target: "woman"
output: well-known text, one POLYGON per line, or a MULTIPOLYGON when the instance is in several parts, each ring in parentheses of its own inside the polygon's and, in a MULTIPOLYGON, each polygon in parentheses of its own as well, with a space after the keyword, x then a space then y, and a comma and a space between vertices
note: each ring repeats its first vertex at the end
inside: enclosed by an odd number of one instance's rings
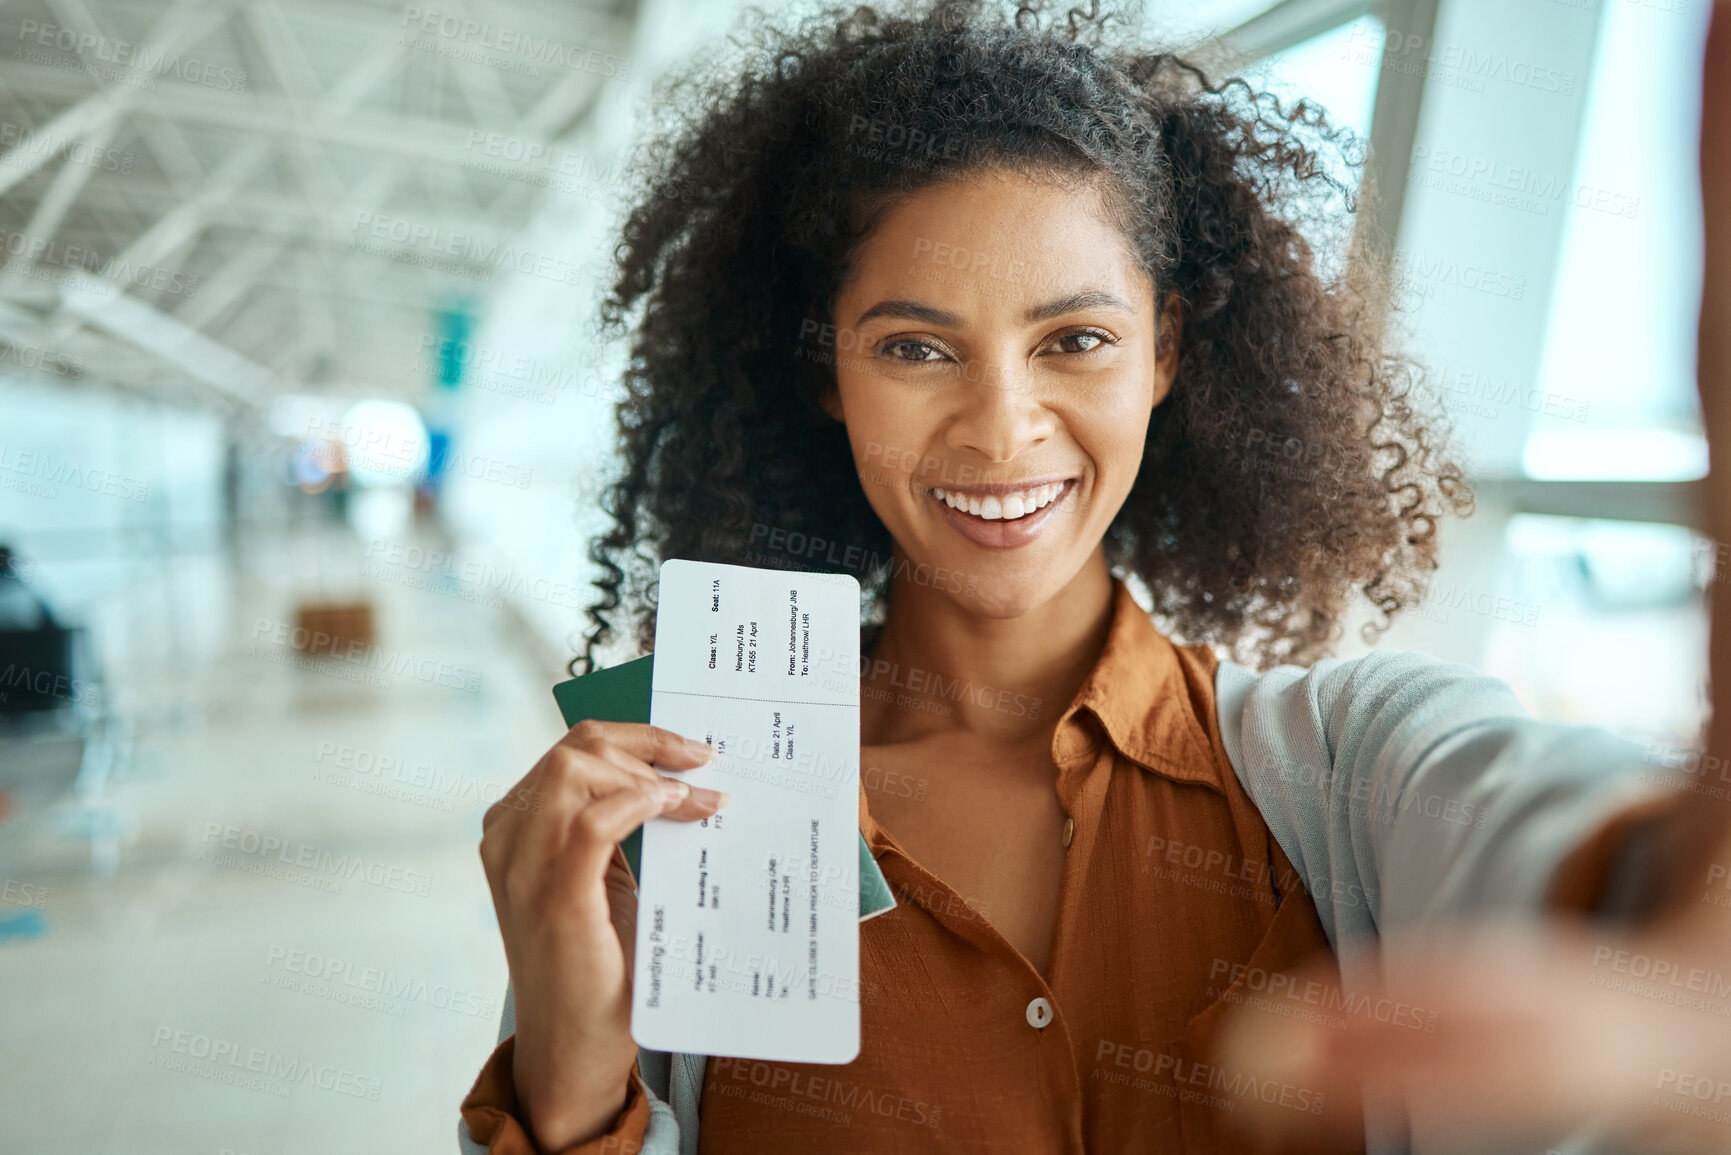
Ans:
MULTIPOLYGON (((1414 654, 1319 662, 1358 593, 1386 620, 1422 597, 1439 518, 1471 501, 1411 389, 1411 370, 1382 348, 1373 282, 1325 273, 1344 195, 1318 152, 1336 139, 1313 108, 1287 109, 1238 82, 1214 87, 1181 59, 1117 47, 1103 22, 952 2, 904 19, 861 9, 763 37, 744 76, 683 103, 694 117, 650 150, 656 181, 626 223, 608 319, 634 332, 612 529, 593 550, 605 573, 585 660, 614 636, 618 611, 647 609, 654 562, 673 557, 858 572, 865 588, 860 826, 899 904, 861 927, 862 1054, 840 1068, 639 1053, 628 1031, 635 906, 618 841, 647 818, 701 819, 725 799, 678 781, 708 750, 648 725, 579 724, 522 781, 545 805, 489 811, 482 848, 510 967, 515 1024, 464 1104, 465 1147, 501 1152, 693 1150, 730 1151, 1363 1150, 1367 1116, 1350 1085, 1274 1077, 1222 1058, 1221 1028, 1231 1011, 1437 1031, 1434 1008, 1361 995, 1362 975, 1295 987, 1277 977, 1305 960, 1452 918, 1625 906, 1636 833, 1663 800, 1635 779, 1644 751, 1605 734, 1528 720, 1500 682, 1414 654), (1323 1139, 1244 1139, 1234 1123, 1270 1105, 1323 1139)), ((1399 1114, 1369 1103, 1370 1145, 1393 1151, 1408 1138, 1399 1114)))

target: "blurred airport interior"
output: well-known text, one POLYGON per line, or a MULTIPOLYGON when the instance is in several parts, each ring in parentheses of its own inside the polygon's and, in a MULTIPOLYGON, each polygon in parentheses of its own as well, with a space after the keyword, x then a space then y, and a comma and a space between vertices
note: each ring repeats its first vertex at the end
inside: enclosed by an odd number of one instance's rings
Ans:
MULTIPOLYGON (((15 0, 0 7, 0 951, 9 1149, 89 1153, 423 1152, 452 1149, 457 1105, 494 1040, 506 969, 476 848, 482 813, 561 732, 550 693, 579 639, 599 492, 609 473, 619 351, 595 340, 594 307, 626 189, 621 161, 652 115, 669 70, 724 56, 736 0, 460 1, 432 7, 354 0, 15 0), (193 1060, 255 1048, 319 1075, 292 1085, 193 1060)), ((1678 754, 1697 745, 1704 712, 1704 589, 1727 570, 1695 526, 1706 457, 1692 383, 1701 248, 1695 150, 1706 4, 1677 0, 1148 0, 1139 17, 1150 34, 1217 52, 1284 96, 1312 98, 1368 146, 1404 326, 1473 466, 1478 513, 1445 529, 1445 563, 1424 603, 1379 642, 1476 664, 1508 680, 1537 715, 1596 723, 1678 754)))

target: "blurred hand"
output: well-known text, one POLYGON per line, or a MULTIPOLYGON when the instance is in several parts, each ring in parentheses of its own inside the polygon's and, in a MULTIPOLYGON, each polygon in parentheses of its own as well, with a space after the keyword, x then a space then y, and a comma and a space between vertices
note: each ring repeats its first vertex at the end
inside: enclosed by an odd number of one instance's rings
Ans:
POLYGON ((701 766, 713 755, 710 747, 647 724, 583 721, 574 726, 507 795, 485 813, 480 852, 496 909, 513 988, 517 1022, 513 1075, 523 1118, 541 1150, 558 1150, 604 1132, 623 1105, 636 1049, 629 1030, 636 912, 635 886, 617 843, 649 818, 663 816, 686 822, 711 816, 725 803, 726 795, 661 776, 650 763, 675 771, 701 766))
MULTIPOLYGON (((1339 1011, 1330 1025, 1258 1011, 1236 1012, 1222 1040, 1222 1067, 1337 1097, 1361 1088, 1369 1102, 1404 1102, 1419 1133, 1457 1151, 1535 1150, 1593 1121, 1639 1140, 1631 1148, 1646 1152, 1723 1152, 1731 1150, 1731 912, 1700 900, 1688 916, 1662 928, 1630 936, 1610 936, 1574 926, 1496 926, 1431 938, 1384 941, 1381 981, 1347 985, 1339 997, 1314 1001, 1339 1011), (1386 1009, 1401 1002, 1421 1013, 1395 1016, 1386 1009)), ((1293 1134, 1327 1120, 1245 1099, 1252 1130, 1293 1134)), ((1336 986, 1332 960, 1296 978, 1296 991, 1309 979, 1336 986)), ((1721 882, 1701 899, 1731 893, 1721 882)))
MULTIPOLYGON (((1592 1121, 1605 1124, 1641 1152, 1731 1152, 1731 912, 1716 904, 1731 897, 1731 802, 1695 795, 1664 818, 1650 925, 1615 936, 1577 924, 1484 928, 1440 938, 1383 942, 1381 978, 1329 1004, 1356 1010, 1325 1026, 1262 1011, 1238 1010, 1223 1032, 1221 1061, 1227 1067, 1324 1092, 1363 1088, 1368 1097, 1404 1100, 1419 1131, 1476 1154, 1554 1140, 1592 1121), (1371 1011, 1384 998, 1424 1008, 1436 1032, 1382 1020, 1371 1011)), ((1706 510, 1709 529, 1720 542, 1731 541, 1731 273, 1731 3, 1718 0, 1706 50, 1701 159, 1706 257, 1699 344, 1699 385, 1712 462, 1706 510)), ((1714 688, 1731 687, 1731 574, 1718 574, 1709 661, 1714 688)), ((1248 1101, 1247 1121, 1259 1130, 1290 1134, 1318 1125, 1312 1117, 1248 1101)), ((1720 701, 1707 744, 1718 758, 1731 754, 1731 710, 1720 701)), ((1332 961, 1297 979, 1329 982, 1336 972, 1332 961)))

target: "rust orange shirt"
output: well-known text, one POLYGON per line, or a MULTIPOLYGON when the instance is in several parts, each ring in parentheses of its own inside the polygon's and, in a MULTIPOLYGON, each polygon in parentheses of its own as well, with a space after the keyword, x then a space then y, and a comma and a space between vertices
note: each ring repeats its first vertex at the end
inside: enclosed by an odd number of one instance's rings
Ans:
MULTIPOLYGON (((1194 1153, 1257 1152, 1231 1125, 1251 1094, 1299 1112, 1358 1111, 1303 1087, 1269 1086, 1211 1063, 1207 1046, 1216 1021, 1251 986, 1328 948, 1312 902, 1235 777, 1222 745, 1214 707, 1215 657, 1204 647, 1178 647, 1162 635, 1120 581, 1106 647, 1054 730, 1052 749, 1058 799, 1072 822, 1048 973, 1043 976, 952 888, 927 871, 873 820, 862 785, 859 824, 899 904, 860 926, 862 1046, 858 1059, 840 1066, 712 1058, 707 1063, 700 1115, 700 1150, 707 1155, 772 1155, 779 1152, 1061 1152, 1147 1150, 1194 1153)), ((535 1151, 514 1115, 508 1038, 488 1063, 462 1109, 473 1137, 494 1153, 535 1151)), ((634 1072, 629 1098, 612 1131, 573 1151, 637 1151, 649 1115, 645 1092, 634 1072)))

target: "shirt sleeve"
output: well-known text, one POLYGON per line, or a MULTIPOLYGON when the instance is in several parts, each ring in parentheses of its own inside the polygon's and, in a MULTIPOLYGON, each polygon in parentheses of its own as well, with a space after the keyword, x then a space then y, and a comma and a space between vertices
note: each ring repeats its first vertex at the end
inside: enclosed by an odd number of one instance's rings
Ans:
MULTIPOLYGON (((483 1068, 461 1108, 462 1122, 460 1136, 464 1151, 481 1150, 491 1155, 555 1155, 538 1148, 519 1118, 512 1067, 515 1035, 501 1042, 483 1068)), ((627 1095, 623 1108, 608 1131, 589 1140, 561 1149, 556 1155, 598 1155, 648 1151, 645 1141, 650 1116, 649 1095, 634 1061, 629 1078, 627 1095)))
MULTIPOLYGON (((512 1065, 515 1024, 514 994, 508 984, 502 1012, 498 1044, 461 1106, 458 1133, 460 1155, 542 1155, 519 1118, 512 1065)), ((665 1090, 666 1073, 644 1072, 643 1062, 665 1060, 666 1056, 640 1049, 629 1078, 627 1098, 610 1131, 556 1154, 568 1155, 681 1155, 680 1130, 672 1105, 660 1098, 650 1084, 660 1082, 665 1090)), ((695 1100, 690 1111, 695 1118, 695 1100)))
POLYGON ((1228 661, 1219 663, 1216 700, 1223 741, 1235 773, 1312 895, 1330 944, 1462 918, 1586 907, 1610 883, 1623 838, 1643 820, 1676 804, 1675 792, 1644 764, 1644 747, 1598 728, 1543 722, 1529 717, 1506 684, 1466 666, 1415 653, 1379 651, 1358 659, 1323 661, 1308 669, 1284 666, 1260 675, 1228 661))

